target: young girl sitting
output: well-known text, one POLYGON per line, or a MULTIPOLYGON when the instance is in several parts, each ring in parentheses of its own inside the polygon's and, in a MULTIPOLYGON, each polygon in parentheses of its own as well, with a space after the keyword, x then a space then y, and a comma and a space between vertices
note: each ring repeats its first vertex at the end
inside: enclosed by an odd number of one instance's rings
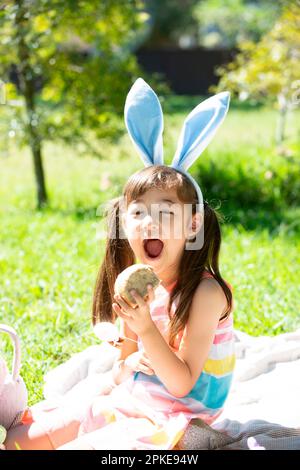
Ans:
POLYGON ((131 88, 125 104, 125 121, 130 135, 146 167, 129 178, 120 197, 115 199, 108 212, 108 234, 105 253, 95 286, 93 305, 93 325, 102 320, 114 322, 119 318, 122 336, 129 339, 120 343, 121 355, 112 370, 114 383, 110 391, 100 392, 92 399, 63 408, 55 407, 40 411, 35 405, 31 408, 33 421, 19 425, 9 431, 5 444, 7 449, 15 449, 15 441, 23 449, 173 449, 183 434, 192 418, 200 418, 210 425, 220 415, 229 392, 235 363, 233 325, 233 306, 232 288, 221 276, 218 264, 221 241, 221 233, 217 214, 202 197, 201 189, 187 172, 188 168, 208 144, 227 112, 229 101, 228 93, 220 93, 198 105, 187 118, 180 137, 177 150, 171 166, 164 165, 162 154, 162 114, 159 102, 153 91, 140 77, 131 88), (114 283, 119 273, 136 262, 150 265, 162 283, 155 291, 150 285, 147 301, 136 293, 137 308, 133 308, 114 293, 114 283))

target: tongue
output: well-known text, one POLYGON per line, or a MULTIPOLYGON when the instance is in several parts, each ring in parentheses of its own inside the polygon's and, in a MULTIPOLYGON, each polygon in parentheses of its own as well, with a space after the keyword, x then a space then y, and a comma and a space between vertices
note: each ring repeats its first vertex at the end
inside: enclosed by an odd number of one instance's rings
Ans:
POLYGON ((163 247, 163 243, 158 239, 155 239, 147 241, 146 246, 147 252, 150 256, 154 257, 159 256, 159 255, 161 252, 163 247))

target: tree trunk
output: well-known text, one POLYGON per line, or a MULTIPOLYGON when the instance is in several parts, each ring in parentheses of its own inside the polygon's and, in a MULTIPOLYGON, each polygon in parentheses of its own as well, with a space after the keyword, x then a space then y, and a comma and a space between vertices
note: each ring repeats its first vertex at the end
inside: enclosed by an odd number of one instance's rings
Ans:
POLYGON ((30 52, 25 39, 28 28, 28 18, 30 14, 27 3, 24 4, 24 0, 16 0, 17 10, 15 20, 16 34, 17 50, 19 62, 18 66, 20 74, 20 84, 23 95, 25 99, 27 119, 27 134, 29 138, 29 143, 33 158, 34 168, 37 190, 37 210, 47 205, 48 200, 43 167, 41 139, 38 130, 38 123, 35 105, 35 95, 34 72, 30 63, 30 52))
POLYGON ((38 137, 35 133, 31 131, 30 136, 30 145, 33 158, 34 169, 37 189, 37 209, 41 209, 47 205, 48 199, 46 189, 44 173, 43 167, 42 156, 42 152, 40 139, 38 137))

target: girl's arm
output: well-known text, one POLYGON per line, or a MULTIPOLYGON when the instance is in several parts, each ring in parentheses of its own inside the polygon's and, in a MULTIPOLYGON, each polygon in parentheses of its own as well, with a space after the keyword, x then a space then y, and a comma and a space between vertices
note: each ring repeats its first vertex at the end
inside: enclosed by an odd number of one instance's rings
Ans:
POLYGON ((210 279, 203 279, 195 292, 192 302, 188 321, 186 325, 178 352, 173 352, 154 323, 141 337, 141 340, 155 373, 171 394, 179 398, 187 395, 194 386, 201 373, 213 342, 214 335, 220 318, 226 306, 226 298, 217 281, 210 279))

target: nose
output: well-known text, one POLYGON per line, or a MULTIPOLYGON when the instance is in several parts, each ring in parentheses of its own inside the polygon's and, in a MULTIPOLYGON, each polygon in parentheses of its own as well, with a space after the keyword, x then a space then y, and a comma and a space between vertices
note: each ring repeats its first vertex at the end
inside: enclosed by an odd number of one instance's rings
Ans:
POLYGON ((143 221, 142 226, 142 228, 143 234, 149 237, 151 236, 153 238, 159 238, 159 225, 153 218, 150 214, 147 214, 143 221))

